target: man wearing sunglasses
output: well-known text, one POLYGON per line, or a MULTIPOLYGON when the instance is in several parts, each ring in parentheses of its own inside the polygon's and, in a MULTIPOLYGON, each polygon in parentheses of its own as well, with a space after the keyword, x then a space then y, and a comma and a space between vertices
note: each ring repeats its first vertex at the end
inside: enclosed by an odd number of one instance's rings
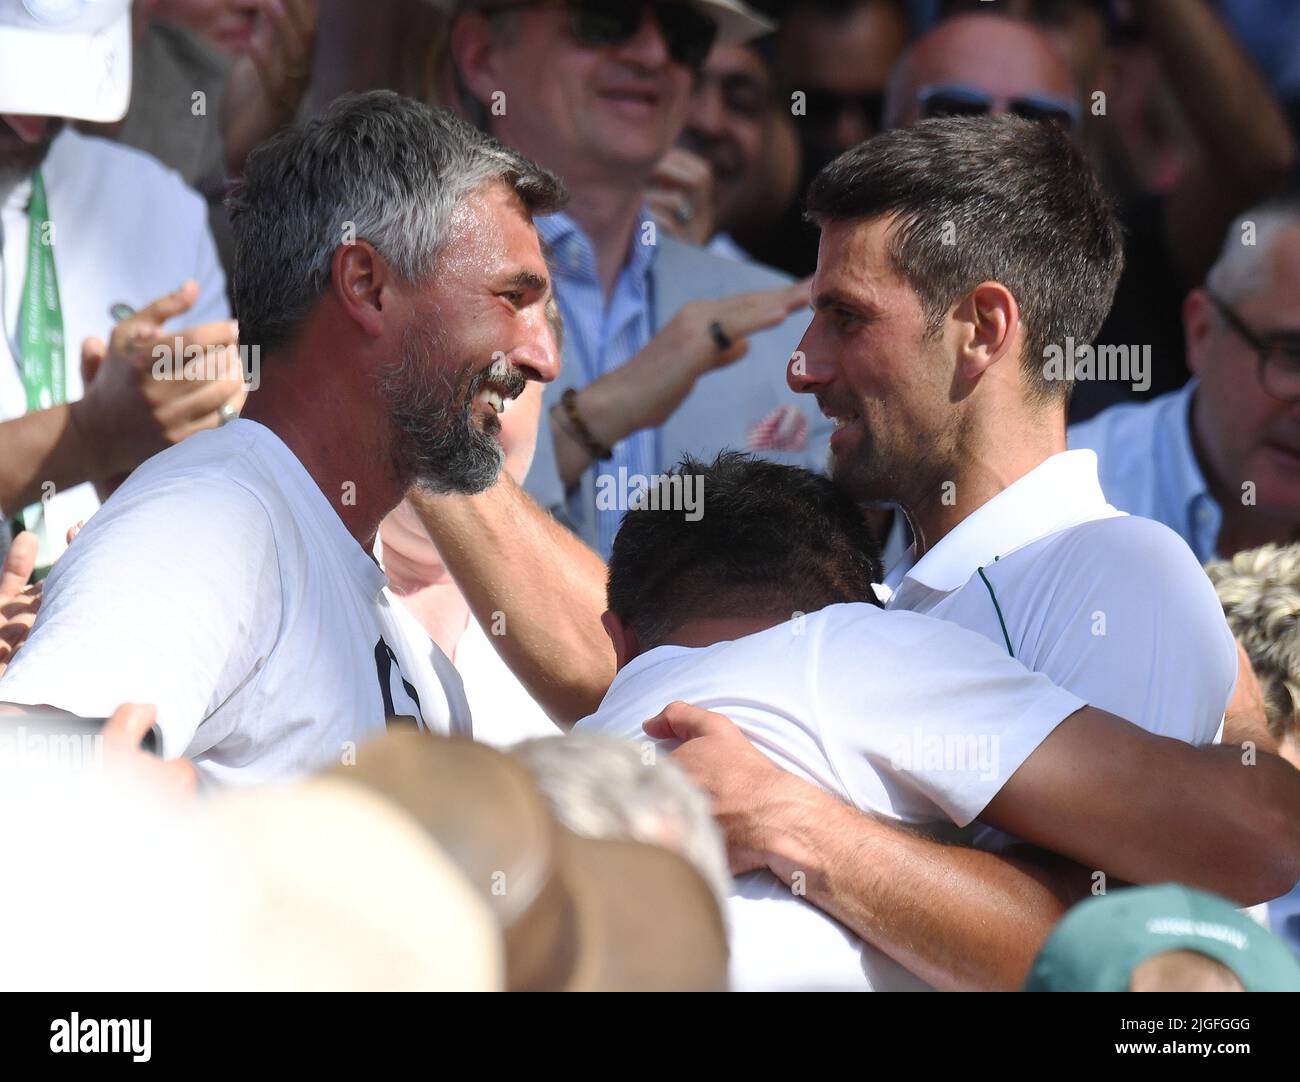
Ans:
POLYGON ((766 268, 735 263, 675 240, 656 227, 646 203, 655 169, 681 133, 698 73, 713 43, 748 40, 771 27, 735 0, 474 0, 460 6, 451 28, 450 51, 466 114, 507 145, 543 163, 565 181, 572 196, 566 212, 538 221, 550 251, 558 302, 566 328, 562 378, 547 396, 550 438, 541 437, 528 488, 537 501, 567 521, 596 551, 607 554, 636 478, 658 474, 684 452, 707 455, 728 446, 815 468, 821 464, 830 426, 812 409, 790 399, 780 375, 806 321, 807 292, 766 268))
POLYGON ((1276 199, 1248 211, 1228 230, 1220 256, 1207 276, 1205 288, 1192 289, 1182 306, 1188 365, 1195 377, 1182 389, 1147 403, 1118 405, 1069 430, 1070 446, 1097 451, 1101 481, 1109 499, 1122 510, 1161 521, 1181 535, 1203 563, 1270 542, 1286 543, 1300 539, 1300 199, 1276 199))

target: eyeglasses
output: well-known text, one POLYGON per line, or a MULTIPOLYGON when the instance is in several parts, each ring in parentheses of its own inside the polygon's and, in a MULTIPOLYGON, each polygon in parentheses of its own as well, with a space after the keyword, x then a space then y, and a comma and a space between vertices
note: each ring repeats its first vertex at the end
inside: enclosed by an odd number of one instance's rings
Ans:
POLYGON ((975 87, 945 84, 923 86, 918 93, 923 118, 947 116, 968 116, 985 115, 998 109, 1026 119, 1047 121, 1067 132, 1072 132, 1079 123, 1079 107, 1075 101, 1040 95, 1020 95, 1005 99, 999 99, 975 87))
POLYGON ((1289 334, 1262 336, 1253 331, 1230 306, 1211 294, 1211 300, 1230 328, 1258 354, 1260 364, 1258 376, 1262 388, 1272 397, 1282 402, 1300 402, 1300 334, 1289 334))
POLYGON ((670 58, 693 69, 700 68, 717 38, 717 22, 691 3, 663 0, 566 0, 520 0, 501 4, 490 4, 481 9, 482 15, 491 15, 520 10, 563 7, 568 14, 569 30, 575 41, 589 47, 620 46, 633 39, 642 26, 647 9, 662 33, 670 58))

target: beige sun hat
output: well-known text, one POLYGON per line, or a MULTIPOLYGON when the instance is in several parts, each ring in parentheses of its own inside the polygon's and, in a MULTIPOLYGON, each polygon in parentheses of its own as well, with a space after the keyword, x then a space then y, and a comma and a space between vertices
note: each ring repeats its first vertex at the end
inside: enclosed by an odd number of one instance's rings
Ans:
POLYGON ((355 765, 334 767, 328 776, 380 793, 422 826, 479 891, 499 920, 506 946, 506 985, 509 990, 662 991, 722 990, 726 986, 728 952, 724 922, 710 887, 691 863, 667 849, 640 843, 583 839, 558 826, 529 771, 515 759, 484 744, 414 732, 393 732, 358 749, 355 765))
POLYGON ((218 970, 218 984, 234 990, 309 991, 495 991, 504 988, 504 947, 495 915, 455 862, 407 813, 375 792, 332 776, 292 784, 223 792, 210 800, 200 814, 223 872, 223 925, 233 949, 218 970))
MULTIPOLYGON (((776 26, 740 0, 688 0, 707 13, 717 21, 719 30, 718 41, 730 44, 744 43, 774 30, 776 26)), ((449 16, 469 7, 474 0, 428 0, 435 7, 449 16)), ((486 2, 481 6, 488 6, 486 2)))

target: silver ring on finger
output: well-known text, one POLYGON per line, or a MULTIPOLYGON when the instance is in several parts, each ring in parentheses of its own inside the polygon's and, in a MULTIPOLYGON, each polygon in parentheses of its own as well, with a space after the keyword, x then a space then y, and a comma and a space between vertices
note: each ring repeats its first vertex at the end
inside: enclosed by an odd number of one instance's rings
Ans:
POLYGON ((684 201, 672 210, 672 214, 679 224, 684 226, 689 224, 696 216, 696 209, 693 203, 689 201, 684 201))
POLYGON ((732 338, 726 334, 719 321, 714 320, 709 325, 709 332, 714 342, 720 351, 725 351, 731 348, 734 343, 732 338))
POLYGON ((218 424, 223 426, 239 418, 239 411, 229 402, 225 402, 219 408, 217 412, 218 416, 218 424))

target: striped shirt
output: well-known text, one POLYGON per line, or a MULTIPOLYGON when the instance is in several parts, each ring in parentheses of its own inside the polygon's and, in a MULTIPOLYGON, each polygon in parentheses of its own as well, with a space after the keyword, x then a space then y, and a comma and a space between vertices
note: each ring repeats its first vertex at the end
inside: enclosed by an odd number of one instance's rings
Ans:
MULTIPOLYGON (((548 248, 555 295, 565 325, 564 364, 575 367, 578 375, 573 384, 579 390, 629 360, 650 342, 655 330, 654 290, 650 272, 656 248, 642 239, 654 235, 648 210, 643 207, 626 260, 607 302, 598 274, 594 248, 589 238, 571 217, 563 212, 536 219, 537 231, 548 248)), ((652 476, 658 461, 658 430, 645 428, 624 438, 612 447, 613 458, 590 465, 597 482, 604 473, 616 478, 634 475, 652 476)), ((624 509, 598 509, 596 517, 599 553, 608 560, 624 509)))

